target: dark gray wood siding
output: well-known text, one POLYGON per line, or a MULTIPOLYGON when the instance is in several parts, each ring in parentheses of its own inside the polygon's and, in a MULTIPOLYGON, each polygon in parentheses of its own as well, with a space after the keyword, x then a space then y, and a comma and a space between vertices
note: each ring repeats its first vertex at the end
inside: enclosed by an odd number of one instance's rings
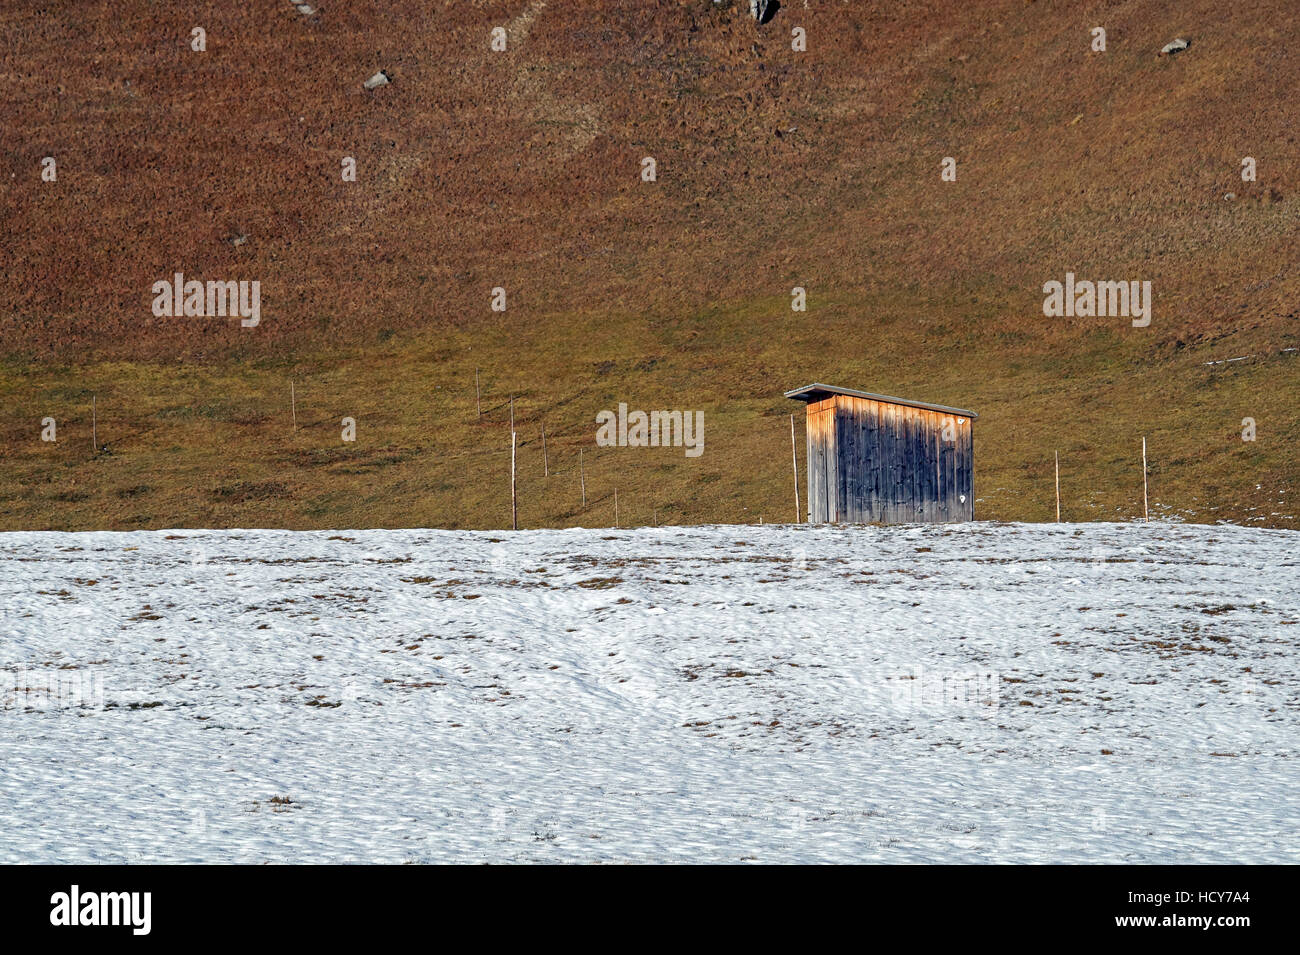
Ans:
POLYGON ((867 522, 890 523, 967 521, 974 518, 973 479, 973 431, 971 418, 910 406, 837 394, 822 401, 809 404, 807 420, 809 520, 816 522, 867 522))

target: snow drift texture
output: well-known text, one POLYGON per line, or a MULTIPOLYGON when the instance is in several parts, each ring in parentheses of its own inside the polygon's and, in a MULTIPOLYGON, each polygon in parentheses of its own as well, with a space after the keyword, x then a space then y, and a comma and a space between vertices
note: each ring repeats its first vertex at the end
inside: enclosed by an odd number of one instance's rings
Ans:
POLYGON ((724 527, 515 533, 202 531, 0 535, 0 726, 0 861, 958 861, 1295 862, 1299 534, 1233 527, 972 525, 919 528, 724 527))

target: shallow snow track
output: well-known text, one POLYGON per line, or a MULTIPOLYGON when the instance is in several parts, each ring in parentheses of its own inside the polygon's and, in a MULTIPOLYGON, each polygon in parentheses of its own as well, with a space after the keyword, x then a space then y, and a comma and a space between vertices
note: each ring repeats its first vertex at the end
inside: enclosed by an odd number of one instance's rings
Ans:
POLYGON ((0 535, 0 862, 294 861, 954 861, 1297 862, 1300 824, 1300 533, 1220 526, 973 524, 882 528, 738 526, 503 533, 432 531, 203 531, 0 535))

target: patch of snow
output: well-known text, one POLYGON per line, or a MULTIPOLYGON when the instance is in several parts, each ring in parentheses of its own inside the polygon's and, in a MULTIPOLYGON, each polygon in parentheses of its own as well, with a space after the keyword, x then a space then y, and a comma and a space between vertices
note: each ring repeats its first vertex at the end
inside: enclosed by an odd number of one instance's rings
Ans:
POLYGON ((1296 862, 1295 821, 1299 817, 1300 533, 1223 525, 979 523, 898 527, 737 526, 512 532, 263 530, 0 534, 0 862, 688 861, 693 862, 1296 862))

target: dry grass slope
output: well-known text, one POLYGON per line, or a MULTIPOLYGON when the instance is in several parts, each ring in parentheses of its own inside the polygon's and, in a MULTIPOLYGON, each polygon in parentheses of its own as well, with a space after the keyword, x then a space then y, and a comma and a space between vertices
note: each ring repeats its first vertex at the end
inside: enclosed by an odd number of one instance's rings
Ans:
POLYGON ((0 180, 4 277, 0 301, 0 528, 509 526, 507 397, 517 395, 522 526, 612 523, 615 486, 622 523, 788 520, 792 517, 786 389, 816 379, 975 408, 978 517, 1039 520, 1052 518, 1052 450, 1061 450, 1066 519, 1112 519, 1141 513, 1140 436, 1148 436, 1156 513, 1300 527, 1294 507, 1297 385, 1297 125, 1289 99, 1300 73, 1285 0, 1091 3, 787 4, 765 28, 708 1, 328 6, 304 19, 287 3, 160 8, 143 2, 62 8, 16 0, 0 16, 0 180), (673 449, 596 449, 593 415, 623 400, 635 407, 704 409, 706 453, 694 460, 673 449), (1111 318, 1043 318, 1041 284, 1069 272, 1092 278, 1152 280, 1156 305, 1149 329, 1111 318), (152 317, 150 284, 178 270, 190 277, 261 280, 263 323, 152 317), (1193 40, 1187 53, 1157 59, 1154 51, 1178 34, 1193 40), (90 395, 109 454, 91 455, 90 395), (490 53, 489 31, 501 24, 512 38, 507 53, 490 53), (793 285, 810 290, 806 316, 788 309, 793 285), (360 82, 383 67, 395 82, 369 93, 360 82), (1089 52, 1090 27, 1107 27, 1108 52, 1089 52), (576 459, 583 448, 589 503, 581 508, 576 459), (958 181, 939 182, 941 157, 958 158, 958 181), (489 311, 489 289, 508 289, 508 312, 489 311), (808 52, 790 51, 791 26, 807 28, 808 52), (644 155, 657 158, 659 182, 639 181, 644 155), (485 415, 475 415, 474 369, 482 369, 485 415), (1259 160, 1259 183, 1240 181, 1245 155, 1259 160), (58 158, 58 182, 40 181, 42 157, 58 158), (358 182, 341 182, 340 159, 357 158, 358 182), (540 429, 545 422, 552 475, 542 477, 540 429), (58 443, 39 440, 44 416, 58 420, 58 443), (207 29, 206 54, 187 46, 194 25, 207 29), (340 441, 341 417, 358 420, 356 443, 340 441), (1258 421, 1258 441, 1241 441, 1242 418, 1258 421), (290 424, 289 381, 296 383, 298 428, 290 424))

